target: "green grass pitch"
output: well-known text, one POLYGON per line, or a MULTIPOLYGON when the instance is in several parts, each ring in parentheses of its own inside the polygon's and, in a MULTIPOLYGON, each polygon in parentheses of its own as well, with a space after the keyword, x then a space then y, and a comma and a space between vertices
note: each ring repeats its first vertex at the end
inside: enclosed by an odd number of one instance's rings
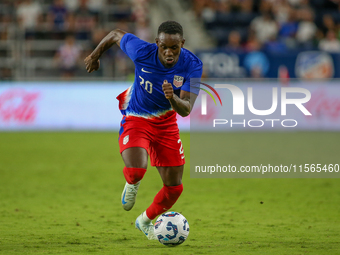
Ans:
MULTIPOLYGON (((184 255, 193 254, 268 254, 272 255, 287 254, 340 254, 340 179, 192 179, 187 165, 184 176, 184 192, 172 210, 182 212, 189 222, 190 226, 189 238, 180 246, 173 248, 166 247, 155 241, 148 241, 142 234, 134 228, 134 220, 150 203, 162 185, 156 169, 149 167, 139 191, 135 207, 127 213, 121 208, 120 197, 125 182, 122 172, 123 164, 119 154, 116 133, 73 132, 57 133, 49 132, 37 133, 6 132, 0 134, 0 254, 137 254, 184 255)), ((261 135, 261 149, 263 153, 272 152, 271 141, 275 139, 284 140, 291 139, 293 149, 295 142, 325 147, 324 155, 335 150, 340 151, 335 141, 339 141, 339 133, 305 132, 307 133, 270 133, 270 139, 265 139, 265 134, 261 135), (328 146, 329 141, 333 141, 332 147, 328 146)), ((189 134, 183 133, 182 137, 188 165, 189 161, 189 134)), ((230 144, 235 143, 241 134, 230 133, 230 144)), ((309 151, 311 157, 321 158, 320 150, 309 151)), ((238 162, 245 155, 232 154, 238 162)), ((333 163, 339 163, 339 156, 333 156, 333 163)), ((251 133, 246 136, 251 139, 251 133)))

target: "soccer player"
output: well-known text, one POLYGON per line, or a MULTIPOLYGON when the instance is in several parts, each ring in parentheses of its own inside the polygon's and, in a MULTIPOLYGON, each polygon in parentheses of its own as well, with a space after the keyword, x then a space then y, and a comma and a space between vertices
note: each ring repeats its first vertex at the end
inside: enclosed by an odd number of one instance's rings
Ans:
POLYGON ((152 220, 172 207, 183 191, 182 178, 185 160, 181 141, 177 124, 176 113, 184 117, 189 115, 199 90, 196 83, 190 85, 190 80, 200 80, 202 73, 202 62, 191 52, 183 48, 184 42, 182 26, 174 21, 166 21, 159 26, 155 43, 148 43, 131 34, 118 29, 111 31, 99 44, 96 48, 84 61, 88 72, 98 70, 100 57, 105 50, 116 44, 131 58, 135 65, 135 80, 132 86, 117 97, 119 101, 119 107, 123 115, 119 136, 120 153, 125 164, 123 171, 126 181, 121 200, 123 208, 128 211, 134 206, 138 189, 147 168, 149 154, 152 166, 156 166, 163 182, 163 188, 158 192, 150 206, 136 219, 135 226, 140 230, 151 240, 156 238, 154 234, 152 220))

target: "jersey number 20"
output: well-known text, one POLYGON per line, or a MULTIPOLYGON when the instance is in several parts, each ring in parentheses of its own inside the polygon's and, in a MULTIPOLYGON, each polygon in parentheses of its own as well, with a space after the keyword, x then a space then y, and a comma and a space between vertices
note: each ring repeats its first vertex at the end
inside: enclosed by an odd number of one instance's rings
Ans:
MULTIPOLYGON (((145 87, 144 87, 147 92, 151 94, 152 93, 152 89, 153 85, 150 81, 145 81, 145 87)), ((139 77, 141 80, 140 85, 143 86, 144 84, 144 80, 140 75, 139 77)))

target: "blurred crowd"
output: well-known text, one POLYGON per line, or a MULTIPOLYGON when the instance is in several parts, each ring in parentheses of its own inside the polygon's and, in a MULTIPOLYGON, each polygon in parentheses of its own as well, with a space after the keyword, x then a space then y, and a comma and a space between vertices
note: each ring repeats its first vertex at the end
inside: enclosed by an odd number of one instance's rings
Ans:
MULTIPOLYGON (((60 75, 65 78, 76 76, 86 76, 82 61, 85 56, 91 52, 105 35, 114 28, 119 28, 135 34, 144 40, 152 42, 154 31, 150 31, 150 21, 149 8, 152 0, 0 0, 0 79, 11 79, 17 71, 16 77, 26 77, 39 75, 35 71, 40 65, 42 70, 49 70, 41 75, 47 76, 60 75), (50 73, 58 67, 59 74, 50 73), (43 59, 52 61, 46 61, 41 64, 43 59), (57 47, 52 42, 58 42, 57 47)), ((194 11, 198 20, 203 23, 208 33, 216 42, 216 46, 230 51, 253 52, 260 51, 282 52, 294 50, 321 50, 335 53, 340 51, 340 0, 184 0, 194 11)), ((102 68, 94 75, 109 77, 126 77, 133 74, 133 64, 117 47, 113 47, 102 57, 102 68)))
POLYGON ((211 36, 216 39, 218 46, 237 51, 252 51, 260 49, 275 52, 283 52, 291 50, 306 50, 317 49, 330 52, 340 52, 340 0, 192 0, 195 12, 198 17, 203 20, 206 28, 211 36))
POLYGON ((127 22, 136 22, 136 26, 144 27, 147 26, 148 19, 143 12, 145 0, 135 0, 131 1, 121 0, 19 0, 15 1, 9 0, 0 0, 1 7, 0 14, 1 40, 15 36, 12 32, 14 26, 18 26, 25 31, 25 39, 58 39, 65 38, 67 34, 73 33, 78 40, 86 40, 90 39, 93 32, 97 29, 111 22, 120 22, 119 26, 134 31, 135 27, 128 27, 127 22))
MULTIPOLYGON (((135 34, 145 40, 150 41, 150 37, 149 20, 147 16, 148 0, 143 0, 31 0, 0 0, 0 47, 2 42, 24 41, 25 45, 30 45, 30 42, 41 45, 47 50, 49 41, 65 41, 54 51, 54 64, 59 67, 63 77, 65 78, 74 76, 82 65, 82 59, 89 54, 105 35, 114 28, 120 28, 135 34)), ((119 51, 114 47, 103 56, 103 58, 111 58, 120 61, 115 66, 116 61, 109 61, 108 65, 111 65, 112 75, 119 74, 123 76, 131 73, 131 64, 126 60, 126 56, 119 51)), ((28 57, 43 56, 33 51, 34 47, 25 47, 30 51, 22 53, 28 57)), ((11 57, 7 48, 0 48, 0 57, 11 57)), ((9 76, 9 70, 5 67, 1 68, 0 76, 9 76)), ((51 57, 50 54, 45 54, 46 57, 51 57)))

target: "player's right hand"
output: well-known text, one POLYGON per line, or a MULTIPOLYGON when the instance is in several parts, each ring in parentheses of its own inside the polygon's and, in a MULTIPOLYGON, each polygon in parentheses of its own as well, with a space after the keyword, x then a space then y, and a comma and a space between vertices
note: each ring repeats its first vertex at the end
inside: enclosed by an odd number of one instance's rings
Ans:
POLYGON ((99 59, 93 59, 90 54, 89 56, 87 56, 84 60, 87 72, 90 73, 94 71, 97 71, 99 69, 100 63, 99 59))
POLYGON ((167 100, 168 99, 172 99, 174 94, 173 88, 171 84, 167 82, 169 81, 165 80, 164 81, 162 87, 162 89, 167 100))

